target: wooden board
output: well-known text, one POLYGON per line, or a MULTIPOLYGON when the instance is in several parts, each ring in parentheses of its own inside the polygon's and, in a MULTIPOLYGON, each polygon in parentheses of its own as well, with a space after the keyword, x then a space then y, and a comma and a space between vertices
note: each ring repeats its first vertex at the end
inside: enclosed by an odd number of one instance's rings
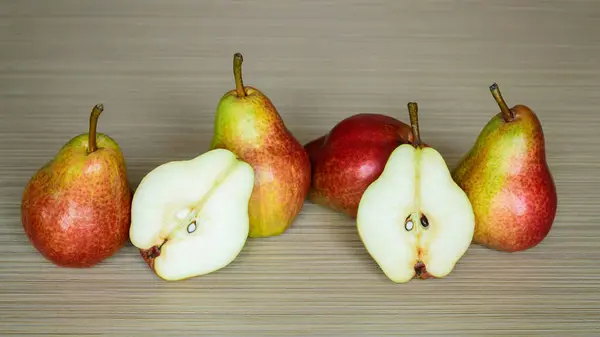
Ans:
POLYGON ((349 336, 414 335, 461 336, 600 336, 600 174, 600 1, 482 1, 183 1, 0 1, 0 335, 63 335, 178 336, 190 335, 285 336, 332 335, 349 336), (514 254, 501 253, 473 245, 452 274, 445 279, 396 285, 385 278, 361 245, 352 220, 307 202, 290 231, 279 237, 249 241, 240 256, 229 267, 208 276, 170 284, 153 275, 130 244, 100 266, 86 270, 58 269, 43 259, 28 242, 20 223, 20 197, 27 180, 71 137, 86 130, 90 108, 101 101, 105 106, 99 129, 113 136, 123 147, 133 188, 154 167, 167 161, 190 158, 208 149, 214 112, 222 93, 233 88, 231 56, 243 52, 245 83, 261 88, 274 102, 292 133, 304 143, 326 132, 341 119, 359 112, 385 113, 407 122, 406 103, 413 99, 420 103, 422 137, 438 148, 452 168, 471 145, 481 128, 498 109, 487 89, 496 80, 510 104, 527 104, 539 114, 546 135, 548 160, 559 191, 559 208, 554 227, 544 243, 532 250, 514 254))

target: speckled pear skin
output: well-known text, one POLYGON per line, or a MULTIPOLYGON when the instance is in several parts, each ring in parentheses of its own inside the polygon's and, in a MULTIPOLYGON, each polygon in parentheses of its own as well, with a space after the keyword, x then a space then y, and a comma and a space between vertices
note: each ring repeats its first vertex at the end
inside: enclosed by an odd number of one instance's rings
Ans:
POLYGON ((81 268, 94 266, 117 252, 127 242, 130 222, 130 208, 132 197, 132 192, 128 184, 124 157, 117 143, 108 136, 100 133, 96 136, 98 149, 88 154, 88 133, 73 138, 61 148, 55 157, 36 172, 28 183, 23 194, 21 211, 22 223, 26 234, 35 248, 48 260, 61 267, 81 268))
POLYGON ((250 237, 267 237, 280 235, 290 227, 302 208, 310 186, 310 161, 308 155, 303 147, 286 127, 277 110, 269 98, 256 88, 245 85, 246 96, 240 97, 234 89, 224 95, 218 104, 214 124, 214 134, 210 149, 221 148, 227 149, 252 166, 255 172, 255 184, 249 203, 250 237))
POLYGON ((476 226, 473 242, 497 250, 509 252, 521 251, 535 247, 546 237, 551 229, 557 210, 557 193, 554 181, 546 160, 545 141, 541 124, 535 113, 525 105, 517 105, 510 109, 515 117, 510 121, 505 120, 501 111, 488 122, 479 135, 474 145, 459 163, 453 172, 453 178, 467 194, 473 206, 476 219, 476 226))

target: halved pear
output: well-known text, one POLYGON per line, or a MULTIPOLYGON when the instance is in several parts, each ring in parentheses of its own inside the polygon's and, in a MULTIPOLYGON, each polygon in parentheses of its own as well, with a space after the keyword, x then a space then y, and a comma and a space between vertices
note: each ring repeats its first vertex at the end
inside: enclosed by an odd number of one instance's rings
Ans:
POLYGON ((416 276, 422 278, 432 277, 441 278, 447 276, 465 253, 470 245, 474 234, 475 220, 471 204, 465 193, 453 180, 445 161, 439 152, 430 147, 423 147, 420 139, 416 103, 410 102, 409 106, 414 143, 401 145, 392 152, 380 177, 367 188, 360 200, 357 217, 357 227, 359 235, 367 251, 390 280, 397 283, 404 283, 416 276))
POLYGON ((130 239, 134 246, 140 249, 142 256, 157 275, 166 280, 180 280, 213 272, 227 266, 236 258, 243 248, 247 239, 249 230, 248 204, 254 184, 254 172, 250 165, 238 159, 234 153, 224 149, 217 149, 209 151, 190 160, 169 162, 159 166, 144 177, 135 192, 132 204, 130 239))

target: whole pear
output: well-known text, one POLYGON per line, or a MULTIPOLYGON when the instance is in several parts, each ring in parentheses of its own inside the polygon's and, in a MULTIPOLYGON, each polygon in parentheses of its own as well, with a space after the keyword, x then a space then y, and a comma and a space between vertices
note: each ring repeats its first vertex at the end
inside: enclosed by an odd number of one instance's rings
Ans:
POLYGON ((522 251, 538 245, 548 234, 552 226, 557 210, 557 191, 546 158, 544 133, 539 119, 531 109, 523 104, 509 108, 501 95, 498 85, 494 83, 489 89, 499 106, 501 111, 490 120, 480 133, 474 145, 461 160, 453 172, 453 178, 467 194, 472 204, 476 218, 476 227, 473 242, 497 250, 509 252, 522 251))
POLYGON ((345 118, 335 125, 327 134, 308 142, 305 146, 311 161, 311 187, 307 198, 313 202, 354 218, 356 217, 359 203, 364 192, 370 184, 378 178, 383 171, 390 155, 399 145, 410 143, 413 138, 410 125, 390 116, 372 113, 362 113, 345 118))
POLYGON ((90 117, 89 133, 81 134, 73 138, 60 149, 56 156, 35 173, 26 186, 22 199, 21 212, 22 223, 26 234, 33 246, 48 260, 58 266, 80 268, 91 267, 113 255, 127 242, 130 223, 130 209, 132 198, 132 192, 128 184, 125 160, 118 144, 109 136, 96 132, 98 118, 103 110, 103 104, 95 105, 90 117))
POLYGON ((234 153, 242 160, 250 164, 255 172, 254 188, 249 203, 249 212, 250 224, 249 237, 267 237, 280 235, 287 230, 301 210, 310 186, 310 160, 304 148, 287 128, 276 108, 268 97, 258 89, 243 84, 241 66, 244 59, 240 53, 235 53, 233 60, 233 69, 236 88, 225 93, 218 104, 214 124, 214 133, 211 143, 210 149, 223 148, 234 153))

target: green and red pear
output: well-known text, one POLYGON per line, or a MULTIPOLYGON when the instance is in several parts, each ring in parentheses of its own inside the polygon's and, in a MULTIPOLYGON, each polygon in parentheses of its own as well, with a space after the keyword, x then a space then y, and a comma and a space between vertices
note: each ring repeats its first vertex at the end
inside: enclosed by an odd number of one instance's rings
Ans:
POLYGON ((26 186, 22 199, 21 217, 25 232, 33 246, 48 260, 58 266, 80 268, 91 267, 114 255, 127 242, 130 223, 130 210, 132 194, 128 181, 125 160, 118 143, 107 135, 96 132, 98 119, 104 108, 100 104, 95 106, 91 113, 88 133, 81 134, 73 138, 62 147, 54 157, 35 173, 26 186))
POLYGON ((250 228, 249 237, 267 237, 280 235, 290 227, 302 208, 308 192, 311 177, 309 156, 306 151, 286 126, 275 106, 265 94, 255 87, 244 86, 242 78, 242 66, 243 58, 240 53, 235 53, 233 60, 233 70, 236 87, 224 94, 217 106, 214 124, 214 134, 209 148, 214 149, 222 148, 233 152, 242 160, 250 164, 255 172, 254 188, 249 204, 250 228))
POLYGON ((489 88, 501 111, 495 115, 483 128, 473 146, 461 160, 453 172, 453 178, 469 196, 476 216, 476 229, 473 242, 494 249, 508 252, 523 251, 534 247, 544 240, 549 233, 556 215, 558 202, 555 184, 547 162, 544 133, 539 118, 529 107, 519 104, 510 108, 502 96, 496 83, 489 88))

